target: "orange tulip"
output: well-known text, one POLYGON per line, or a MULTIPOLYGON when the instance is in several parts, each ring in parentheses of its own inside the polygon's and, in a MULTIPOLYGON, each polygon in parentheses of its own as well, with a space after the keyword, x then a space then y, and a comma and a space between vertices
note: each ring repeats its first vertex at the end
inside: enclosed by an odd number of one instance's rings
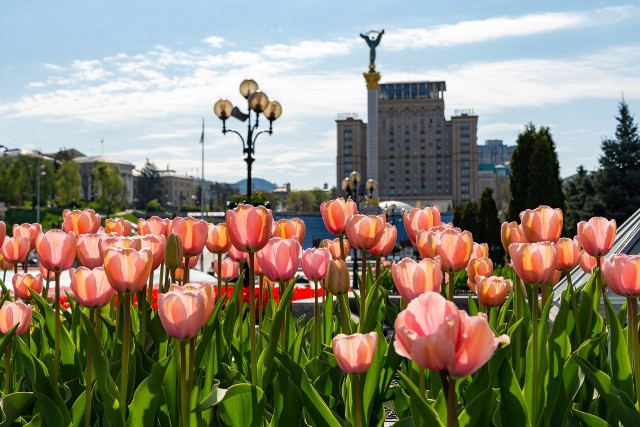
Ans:
POLYGON ((208 226, 206 221, 197 219, 192 217, 176 217, 171 222, 168 233, 175 233, 179 236, 183 246, 183 252, 185 257, 192 257, 200 255, 204 248, 208 234, 208 226))
POLYGON ((592 274, 593 270, 597 263, 597 258, 590 255, 582 249, 579 256, 578 263, 583 271, 588 274, 592 274))
POLYGON ((174 290, 158 295, 158 313, 162 324, 167 334, 176 339, 181 340, 192 338, 198 334, 205 322, 205 299, 203 293, 193 289, 185 290, 174 290))
POLYGON ((268 279, 278 282, 286 282, 292 279, 296 275, 301 262, 301 246, 298 240, 294 238, 284 239, 276 237, 270 239, 268 243, 261 250, 256 253, 256 260, 264 274, 268 279))
POLYGON ((236 248, 232 245, 229 249, 228 252, 228 256, 233 260, 237 262, 248 262, 248 255, 246 252, 242 252, 236 248))
POLYGON ((40 262, 47 270, 58 272, 69 269, 75 260, 76 252, 76 239, 74 233, 67 233, 62 230, 54 229, 44 233, 40 232, 37 237, 36 244, 38 255, 40 262))
POLYGON ((586 221, 582 221, 577 224, 578 235, 583 249, 590 255, 596 257, 606 255, 611 249, 613 245, 616 233, 616 220, 608 220, 602 217, 594 217, 586 221))
MULTIPOLYGON (((239 263, 230 258, 226 258, 222 260, 221 276, 222 280, 228 281, 234 279, 238 277, 239 269, 239 263)), ((214 271, 217 275, 218 267, 218 261, 214 259, 214 271)))
POLYGON ((556 244, 557 258, 557 262, 556 269, 561 271, 574 269, 573 268, 577 265, 580 252, 579 238, 575 237, 573 239, 567 238, 560 238, 556 244))
POLYGON ((403 258, 400 262, 391 264, 391 270, 393 281, 401 297, 404 301, 409 302, 421 294, 428 291, 440 292, 443 279, 440 257, 433 259, 426 258, 418 262, 410 258, 403 258))
POLYGON ((528 209, 520 213, 521 221, 521 227, 529 243, 534 243, 548 241, 555 243, 561 236, 563 224, 563 214, 561 209, 554 209, 546 205, 542 205, 537 208, 532 210, 528 209))
POLYGON ((91 209, 86 209, 82 211, 65 209, 62 214, 63 220, 63 230, 68 233, 71 232, 78 236, 82 234, 97 233, 101 222, 101 216, 91 209))
POLYGON ((170 223, 170 219, 164 219, 157 216, 153 216, 147 220, 141 219, 143 218, 138 219, 138 228, 137 233, 141 236, 149 234, 163 235, 166 237, 168 233, 168 228, 170 223))
POLYGON ((3 242, 6 235, 6 224, 3 222, 5 221, 0 221, 0 242, 3 242))
POLYGON ((355 202, 350 199, 338 198, 323 202, 320 206, 320 210, 325 226, 330 233, 336 235, 344 234, 347 219, 358 212, 358 208, 355 202))
POLYGON ((541 284, 551 280, 556 270, 557 254, 555 244, 547 241, 535 243, 514 243, 509 246, 509 252, 514 269, 520 278, 524 281, 531 284, 541 284))
POLYGON ((20 236, 15 236, 11 237, 5 236, 1 249, 2 254, 6 262, 14 264, 25 262, 27 258, 30 249, 29 246, 29 238, 20 236))
POLYGON ((403 214, 403 222, 408 235, 413 245, 415 245, 416 241, 417 233, 421 230, 427 231, 436 226, 440 225, 441 222, 440 207, 436 205, 432 207, 425 207, 424 209, 414 208, 408 211, 405 210, 403 214))
MULTIPOLYGON (((165 249, 166 243, 166 239, 165 235, 150 234, 146 234, 140 238, 141 244, 141 249, 147 249, 151 250, 152 254, 152 270, 157 269, 162 263, 164 256, 165 249)), ((197 261, 196 257, 193 258, 197 261)))
POLYGON ((356 214, 349 217, 346 222, 345 229, 351 247, 358 249, 367 251, 371 249, 378 243, 384 232, 386 222, 384 215, 366 215, 356 214))
POLYGON ((18 273, 13 276, 12 280, 15 296, 24 300, 31 300, 33 297, 29 290, 31 289, 38 294, 42 292, 43 286, 43 278, 41 274, 33 275, 29 273, 18 273))
MULTIPOLYGON (((340 238, 336 238, 334 239, 326 239, 322 240, 319 246, 321 248, 327 248, 330 252, 333 260, 341 259, 340 242, 340 238)), ((347 239, 342 239, 343 243, 343 249, 345 256, 349 253, 350 247, 349 243, 347 239)))
POLYGON ((103 258, 105 253, 108 248, 131 248, 137 250, 143 249, 142 248, 141 238, 138 236, 118 236, 114 234, 107 235, 105 234, 102 238, 99 245, 100 251, 103 258))
POLYGON ((351 335, 339 334, 332 339, 332 347, 338 365, 343 372, 350 374, 363 374, 368 370, 371 365, 377 349, 377 345, 378 337, 376 331, 365 334, 356 333, 351 335))
POLYGON ((71 282, 70 288, 79 304, 85 307, 92 308, 104 307, 110 302, 115 292, 114 288, 110 285, 103 267, 99 267, 92 269, 84 267, 77 267, 79 268, 69 270, 69 274, 71 282))
POLYGON ((602 267, 606 283, 609 285, 612 291, 619 295, 636 297, 640 296, 640 255, 615 254, 605 260, 602 267))
POLYGON ((28 224, 30 223, 24 223, 19 225, 15 224, 14 225, 12 230, 13 236, 19 236, 28 237, 29 241, 30 250, 35 249, 37 235, 42 231, 42 226, 38 223, 28 224))
POLYGON ((464 269, 469 261, 473 247, 473 239, 472 234, 468 231, 459 231, 455 229, 447 229, 439 233, 432 231, 427 232, 427 244, 433 252, 434 256, 440 256, 443 270, 451 273, 464 269))
POLYGON ((89 269, 93 269, 102 266, 103 262, 103 257, 102 252, 100 249, 102 240, 105 235, 96 233, 91 234, 87 232, 86 234, 82 234, 77 237, 77 243, 76 252, 80 265, 88 268, 89 269))
POLYGON ((513 288, 511 280, 495 276, 486 277, 482 276, 478 276, 476 279, 475 291, 481 304, 487 307, 497 307, 502 305, 513 288))
POLYGON ((330 293, 337 296, 344 294, 349 290, 350 284, 349 270, 346 264, 343 260, 339 259, 340 260, 331 260, 328 267, 327 274, 325 278, 325 286, 330 293))
POLYGON ((478 243, 474 242, 473 245, 472 253, 471 258, 475 258, 488 257, 489 255, 489 251, 488 244, 486 243, 478 243))
POLYGON ((509 246, 513 243, 527 243, 527 239, 525 235, 521 226, 516 222, 504 222, 501 226, 501 241, 504 248, 507 254, 509 250, 509 246))
POLYGON ((6 333, 17 324, 20 324, 15 331, 15 335, 21 335, 28 331, 30 327, 32 319, 32 307, 27 305, 20 301, 14 302, 5 301, 0 310, 0 332, 6 333))
POLYGON ((104 267, 105 273, 111 286, 118 292, 134 292, 142 290, 145 286, 151 272, 152 264, 152 252, 148 249, 143 249, 139 251, 132 248, 109 248, 105 250, 104 261, 104 267))
POLYGON ((302 245, 306 233, 306 229, 305 224, 303 220, 299 218, 294 218, 290 219, 281 219, 275 222, 272 237, 279 237, 284 239, 291 238, 296 238, 302 245))
POLYGON ((482 257, 478 258, 472 258, 467 265, 466 269, 468 276, 468 281, 467 281, 469 288, 476 293, 476 289, 478 277, 485 276, 491 276, 493 272, 493 264, 491 259, 487 257, 482 257))
POLYGON ((222 254, 228 252, 231 246, 231 242, 228 235, 226 223, 213 224, 209 223, 208 226, 208 230, 207 239, 205 244, 208 250, 212 253, 218 254, 222 254))
POLYGON ((5 271, 13 268, 13 264, 6 261, 6 260, 2 254, 1 250, 0 253, 0 270, 5 271))
POLYGON ((378 242, 373 248, 369 249, 369 253, 374 256, 386 256, 390 254, 393 250, 395 246, 397 238, 397 230, 395 226, 385 222, 383 232, 378 242))
POLYGON ((256 207, 246 204, 240 204, 232 210, 227 211, 226 216, 226 221, 227 229, 232 245, 239 250, 243 252, 256 252, 263 248, 268 242, 271 237, 273 229, 273 218, 270 210, 263 206, 256 207))
POLYGON ((105 224, 104 228, 106 233, 114 233, 120 236, 127 237, 131 235, 132 227, 130 222, 124 218, 119 217, 117 218, 109 218, 105 220, 105 224))
POLYGON ((169 291, 174 291, 183 292, 192 291, 199 292, 203 295, 204 299, 204 305, 205 309, 204 316, 204 320, 203 324, 207 322, 211 315, 213 311, 215 303, 215 297, 213 287, 211 283, 207 282, 189 282, 181 286, 174 284, 170 285, 169 291))

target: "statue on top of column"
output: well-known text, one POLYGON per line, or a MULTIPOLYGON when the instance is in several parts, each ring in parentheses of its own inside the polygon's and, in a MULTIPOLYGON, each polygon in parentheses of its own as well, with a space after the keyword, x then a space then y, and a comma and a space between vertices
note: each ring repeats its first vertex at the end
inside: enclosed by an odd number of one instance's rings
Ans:
POLYGON ((367 43, 370 49, 370 61, 369 68, 370 72, 375 72, 375 60, 376 56, 375 49, 379 44, 384 33, 384 29, 380 31, 372 30, 366 33, 360 33, 360 37, 362 37, 367 43))

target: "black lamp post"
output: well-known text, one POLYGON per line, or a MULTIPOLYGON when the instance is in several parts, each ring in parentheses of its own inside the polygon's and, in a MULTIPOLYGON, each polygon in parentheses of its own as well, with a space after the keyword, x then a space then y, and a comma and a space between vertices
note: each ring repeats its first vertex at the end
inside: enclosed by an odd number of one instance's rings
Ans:
MULTIPOLYGON (((359 197, 365 195, 365 200, 372 198, 373 193, 377 187, 377 182, 372 179, 367 180, 365 185, 367 193, 366 194, 360 189, 361 175, 358 171, 352 171, 349 177, 345 177, 342 182, 341 186, 348 198, 350 198, 355 202, 359 210, 359 204, 361 200, 359 197)), ((353 283, 352 287, 357 289, 358 287, 357 277, 358 267, 358 250, 354 249, 353 252, 353 283)), ((366 260, 362 261, 366 263, 366 260)))
POLYGON ((222 133, 225 134, 229 132, 235 133, 241 139, 243 146, 243 153, 247 155, 244 160, 247 164, 247 203, 251 204, 252 190, 251 174, 252 164, 255 159, 253 156, 255 152, 255 143, 259 135, 265 133, 272 134, 272 125, 273 121, 279 118, 282 113, 282 108, 279 102, 269 100, 266 94, 258 90, 258 85, 253 79, 245 79, 240 85, 239 89, 241 93, 247 101, 248 108, 246 113, 242 112, 238 107, 234 107, 231 102, 225 99, 218 100, 215 104, 213 110, 217 117, 221 119, 223 123, 222 133), (231 116, 243 122, 247 122, 247 134, 245 139, 238 131, 226 128, 226 120, 231 116), (258 131, 260 112, 269 122, 269 129, 258 131))

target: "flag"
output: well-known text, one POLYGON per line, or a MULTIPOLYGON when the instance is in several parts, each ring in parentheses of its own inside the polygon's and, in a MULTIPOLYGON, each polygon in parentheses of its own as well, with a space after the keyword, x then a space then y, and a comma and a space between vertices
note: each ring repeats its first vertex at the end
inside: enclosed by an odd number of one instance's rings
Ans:
POLYGON ((204 117, 202 120, 202 131, 200 140, 200 144, 204 144, 204 117))

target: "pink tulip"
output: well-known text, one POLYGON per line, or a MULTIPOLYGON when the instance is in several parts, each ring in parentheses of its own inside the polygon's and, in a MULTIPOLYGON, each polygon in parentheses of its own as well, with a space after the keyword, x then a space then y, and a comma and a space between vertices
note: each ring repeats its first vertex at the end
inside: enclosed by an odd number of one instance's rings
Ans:
POLYGON ((16 335, 21 335, 28 331, 30 327, 32 319, 32 307, 27 305, 20 301, 14 302, 5 301, 0 310, 0 332, 6 333, 17 324, 19 324, 15 332, 16 335))
POLYGON ((597 263, 597 258, 588 254, 588 253, 583 250, 580 253, 578 260, 578 263, 583 271, 588 274, 592 274, 593 270, 597 263))
POLYGON ((377 349, 378 337, 376 331, 365 334, 356 333, 351 335, 339 334, 332 339, 332 347, 338 365, 343 372, 350 374, 364 374, 370 367, 377 349))
POLYGON ((176 217, 171 222, 168 232, 171 233, 175 233, 179 236, 183 246, 183 252, 185 257, 192 257, 199 256, 203 250, 208 237, 208 226, 206 221, 197 219, 192 217, 176 217))
POLYGON ((85 307, 92 308, 104 307, 110 302, 115 292, 114 288, 110 285, 103 267, 99 267, 92 269, 84 267, 77 267, 79 268, 69 270, 69 274, 71 282, 70 288, 79 304, 85 307))
POLYGON ((197 282, 190 282, 180 286, 173 284, 171 285, 169 291, 176 291, 184 293, 190 291, 200 292, 204 298, 204 313, 203 324, 208 321, 213 311, 215 303, 215 297, 213 287, 211 283, 197 282))
POLYGON ((404 301, 409 302, 419 295, 428 291, 440 292, 443 279, 440 257, 433 259, 426 258, 418 262, 410 258, 403 258, 400 262, 391 264, 391 270, 393 281, 400 295, 404 301))
POLYGON ((302 256, 302 268, 305 275, 309 280, 316 281, 323 280, 327 273, 329 262, 331 259, 331 254, 328 249, 320 248, 310 248, 303 251, 302 256))
POLYGON ((306 229, 305 224, 303 220, 299 218, 293 218, 291 219, 280 219, 274 223, 274 227, 272 235, 274 237, 279 237, 284 239, 291 238, 295 238, 301 243, 303 242, 306 233, 306 229))
POLYGON ((358 208, 354 201, 350 199, 338 198, 321 203, 320 209, 324 224, 327 229, 331 234, 338 235, 344 234, 347 219, 358 212, 358 208))
POLYGON ((577 265, 580 252, 580 244, 577 236, 572 239, 568 238, 560 238, 556 244, 557 260, 556 269, 561 271, 574 269, 573 268, 577 265))
POLYGON ((473 237, 469 231, 464 231, 460 232, 454 229, 448 229, 439 233, 432 231, 427 232, 428 245, 432 249, 435 256, 440 256, 443 270, 451 273, 464 269, 467 265, 470 259, 473 246, 473 237))
POLYGON ((577 224, 577 230, 581 245, 585 252, 592 256, 597 257, 605 255, 610 251, 613 245, 616 234, 616 220, 608 220, 602 217, 594 217, 586 221, 582 221, 577 224))
POLYGON ((349 217, 346 222, 345 229, 351 247, 358 249, 367 251, 371 249, 378 243, 384 232, 386 222, 384 215, 366 215, 356 214, 349 217))
POLYGON ((405 210, 403 214, 403 221, 405 229, 413 245, 416 245, 416 241, 417 233, 422 230, 427 231, 436 226, 440 225, 441 222, 440 207, 436 205, 432 207, 426 207, 422 209, 414 208, 408 211, 405 210))
POLYGON ((62 230, 57 229, 53 229, 44 233, 40 232, 36 239, 36 245, 39 259, 41 264, 48 270, 58 272, 69 269, 75 260, 77 243, 74 233, 67 233, 62 230))
POLYGON ((235 246, 231 245, 228 251, 228 256, 233 260, 237 262, 248 262, 248 254, 237 249, 235 246))
POLYGON ((514 269, 519 277, 524 281, 531 284, 541 284, 551 280, 556 270, 557 254, 555 244, 548 241, 536 243, 514 243, 509 246, 509 254, 511 258, 514 269))
POLYGON ((105 251, 104 262, 104 270, 110 284, 117 292, 134 292, 142 290, 145 286, 151 272, 152 264, 152 254, 150 250, 144 249, 138 251, 132 248, 109 248, 105 251))
POLYGON ((513 288, 511 280, 495 276, 486 277, 482 276, 477 276, 476 279, 475 291, 478 297, 478 300, 486 307, 496 307, 502 305, 513 288))
POLYGON ((141 242, 141 238, 138 236, 118 236, 114 234, 104 234, 100 242, 99 249, 103 258, 105 253, 108 248, 131 248, 137 250, 141 250, 142 246, 141 242))
POLYGON ((65 209, 62 214, 63 220, 63 230, 68 233, 71 232, 78 236, 82 234, 92 234, 97 233, 101 222, 101 216, 91 209, 86 209, 82 211, 65 209))
POLYGON ((563 214, 561 209, 554 209, 546 205, 542 205, 537 208, 532 210, 528 209, 520 213, 521 221, 521 227, 529 243, 535 243, 547 241, 555 243, 561 236, 563 224, 563 214))
POLYGON ((377 257, 388 256, 393 250, 395 246, 397 238, 397 230, 395 226, 385 222, 383 232, 378 242, 373 248, 369 249, 369 253, 373 256, 377 257))
POLYGON ((38 233, 42 232, 42 228, 41 224, 37 223, 30 224, 28 223, 24 223, 19 225, 14 223, 12 231, 13 236, 20 236, 27 237, 29 240, 30 251, 36 248, 36 238, 38 233))
POLYGON ((500 343, 510 343, 507 334, 496 338, 484 315, 470 317, 463 311, 459 311, 454 303, 446 300, 439 293, 427 292, 417 297, 408 304, 407 308, 398 315, 395 322, 395 337, 394 346, 397 353, 414 361, 423 368, 435 371, 447 370, 453 377, 464 377, 476 371, 489 360, 500 343))
POLYGON ((132 227, 130 222, 124 218, 119 217, 117 218, 108 218, 105 220, 105 224, 104 228, 106 233, 114 233, 120 236, 127 237, 131 235, 132 227))
POLYGON ((471 258, 477 258, 488 257, 489 255, 489 251, 488 244, 486 243, 478 243, 474 242, 472 251, 471 258))
POLYGON ((43 277, 40 273, 35 275, 28 273, 18 273, 13 276, 12 280, 15 296, 24 300, 31 300, 33 297, 29 290, 31 289, 38 294, 42 292, 43 286, 43 277))
POLYGON ((296 274, 300 265, 301 259, 301 247, 297 239, 284 239, 273 237, 256 255, 256 259, 266 277, 273 281, 280 282, 285 282, 291 280, 296 274))
MULTIPOLYGON (((332 259, 336 260, 338 259, 342 259, 341 255, 340 244, 340 238, 335 238, 333 239, 325 239, 321 241, 319 247, 328 249, 331 253, 332 259)), ((349 243, 347 239, 342 239, 343 248, 343 252, 345 256, 349 253, 350 247, 349 243)))
POLYGON ((501 241, 505 251, 509 251, 509 246, 513 243, 527 243, 527 239, 521 226, 516 222, 504 222, 501 226, 501 241))
POLYGON ((102 240, 105 235, 96 233, 92 234, 86 233, 87 234, 82 234, 77 237, 77 243, 76 254, 81 265, 89 269, 93 269, 102 266, 103 262, 103 256, 100 248, 102 240))
POLYGON ((55 272, 49 270, 44 267, 45 266, 39 265, 39 268, 38 266, 41 275, 42 273, 43 280, 49 280, 51 281, 55 279, 55 272))
POLYGON ((30 249, 29 246, 29 238, 20 236, 15 236, 11 237, 5 236, 1 249, 2 255, 6 262, 14 264, 26 261, 30 249))
MULTIPOLYGON (((140 238, 141 242, 141 248, 151 250, 152 254, 152 270, 158 269, 162 263, 164 256, 165 249, 166 243, 166 239, 165 235, 150 234, 146 234, 140 238)), ((197 261, 196 257, 193 258, 197 261)))
POLYGON ((469 287, 472 291, 476 292, 477 278, 480 276, 491 276, 493 272, 493 263, 491 259, 485 256, 480 258, 472 258, 467 265, 466 270, 468 275, 468 279, 467 283, 469 287))
MULTIPOLYGON (((238 277, 239 269, 239 263, 230 258, 226 258, 222 260, 221 276, 222 280, 228 281, 234 279, 238 277)), ((218 269, 218 261, 214 259, 214 271, 217 275, 218 269)))
POLYGON ((158 312, 162 324, 166 332, 175 339, 181 340, 195 337, 199 332, 205 321, 205 300, 202 293, 194 290, 182 291, 178 291, 174 290, 158 296, 158 312))
POLYGON ((0 221, 0 242, 4 242, 4 239, 6 235, 6 225, 4 221, 0 221))
POLYGON ((213 224, 209 223, 208 226, 208 232, 207 239, 205 244, 208 250, 212 253, 218 254, 222 254, 227 252, 231 246, 231 242, 228 235, 226 223, 213 224))
POLYGON ((239 250, 243 252, 257 252, 265 246, 271 237, 273 229, 273 218, 270 210, 263 206, 256 207, 246 204, 239 204, 235 209, 227 211, 226 216, 226 221, 227 229, 232 245, 239 250))
POLYGON ((617 254, 605 259, 602 267, 606 283, 609 285, 612 291, 619 295, 636 297, 640 296, 640 255, 617 254))
POLYGON ((150 234, 161 235, 168 236, 168 228, 170 223, 170 219, 164 219, 157 216, 153 216, 146 220, 142 218, 138 219, 138 227, 137 231, 138 235, 142 236, 150 234))
POLYGON ((421 230, 417 232, 415 245, 419 252, 422 258, 433 258, 437 256, 436 249, 439 241, 433 238, 434 236, 438 236, 447 230, 452 230, 458 233, 462 233, 462 230, 450 223, 444 223, 433 227, 429 230, 421 230), (430 238, 431 234, 435 235, 430 238))

